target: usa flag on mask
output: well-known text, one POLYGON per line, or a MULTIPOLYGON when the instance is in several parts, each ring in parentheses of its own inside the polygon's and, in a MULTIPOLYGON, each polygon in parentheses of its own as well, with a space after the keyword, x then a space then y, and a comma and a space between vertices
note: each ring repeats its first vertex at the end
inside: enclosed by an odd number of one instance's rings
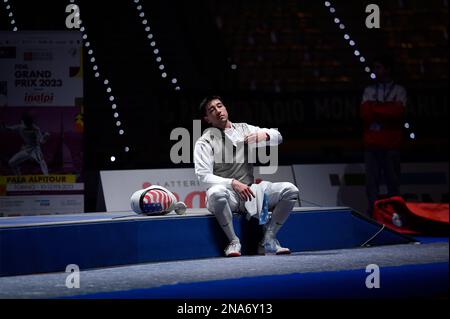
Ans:
POLYGON ((155 213, 167 211, 173 203, 172 199, 167 193, 162 190, 156 189, 149 189, 145 194, 142 200, 143 204, 143 212, 148 213, 155 213))

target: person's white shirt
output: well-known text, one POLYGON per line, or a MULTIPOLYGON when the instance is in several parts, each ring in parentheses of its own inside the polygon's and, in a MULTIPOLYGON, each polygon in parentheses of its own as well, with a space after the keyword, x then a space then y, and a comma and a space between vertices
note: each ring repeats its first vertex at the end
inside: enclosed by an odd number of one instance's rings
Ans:
MULTIPOLYGON (((200 140, 195 143, 194 153, 195 173, 198 178, 199 178, 200 182, 208 188, 214 185, 220 184, 225 186, 230 189, 232 189, 231 183, 233 179, 231 178, 226 178, 219 176, 213 174, 214 160, 213 150, 211 145, 203 141, 200 140)), ((269 136, 269 140, 258 142, 257 146, 260 147, 268 145, 273 146, 279 145, 282 141, 282 137, 279 131, 275 129, 262 128, 248 124, 246 124, 249 130, 250 134, 257 133, 261 131, 267 133, 269 136)), ((224 130, 224 132, 233 144, 235 147, 239 143, 244 143, 245 136, 239 131, 233 128, 232 122, 231 127, 224 130)))
POLYGON ((401 102, 405 107, 407 102, 407 94, 406 90, 402 85, 396 84, 392 81, 385 83, 378 83, 367 86, 364 91, 362 99, 362 103, 367 101, 390 102, 401 102))

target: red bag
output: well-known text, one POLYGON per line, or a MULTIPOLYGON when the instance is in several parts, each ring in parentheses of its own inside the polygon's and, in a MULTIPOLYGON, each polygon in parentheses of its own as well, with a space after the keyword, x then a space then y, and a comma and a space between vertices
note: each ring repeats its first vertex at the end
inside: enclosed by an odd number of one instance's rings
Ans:
POLYGON ((376 201, 373 214, 373 218, 380 223, 400 233, 414 235, 448 236, 449 226, 449 203, 420 203, 406 202, 401 196, 395 196, 389 198, 376 201))

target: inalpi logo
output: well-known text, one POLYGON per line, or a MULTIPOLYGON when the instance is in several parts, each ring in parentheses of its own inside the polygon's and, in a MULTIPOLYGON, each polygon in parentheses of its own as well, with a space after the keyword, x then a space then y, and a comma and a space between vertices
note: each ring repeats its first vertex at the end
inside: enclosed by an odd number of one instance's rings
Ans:
POLYGON ((53 93, 42 93, 30 94, 26 93, 24 98, 24 102, 27 104, 52 104, 54 101, 54 97, 53 93))

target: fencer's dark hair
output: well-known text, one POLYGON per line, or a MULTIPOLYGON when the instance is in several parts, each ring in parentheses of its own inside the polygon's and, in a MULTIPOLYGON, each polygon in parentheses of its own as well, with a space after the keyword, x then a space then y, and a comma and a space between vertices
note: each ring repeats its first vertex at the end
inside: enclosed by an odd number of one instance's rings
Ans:
POLYGON ((394 72, 395 62, 393 57, 389 55, 380 55, 378 56, 377 56, 373 59, 373 63, 378 63, 384 66, 385 68, 390 70, 392 74, 394 72))
POLYGON ((215 99, 217 99, 221 101, 223 104, 223 100, 220 96, 216 95, 209 95, 202 100, 199 106, 199 113, 202 119, 205 115, 206 117, 206 108, 211 101, 215 99))
POLYGON ((27 128, 31 128, 33 124, 33 120, 32 116, 28 113, 23 113, 21 119, 27 128))

